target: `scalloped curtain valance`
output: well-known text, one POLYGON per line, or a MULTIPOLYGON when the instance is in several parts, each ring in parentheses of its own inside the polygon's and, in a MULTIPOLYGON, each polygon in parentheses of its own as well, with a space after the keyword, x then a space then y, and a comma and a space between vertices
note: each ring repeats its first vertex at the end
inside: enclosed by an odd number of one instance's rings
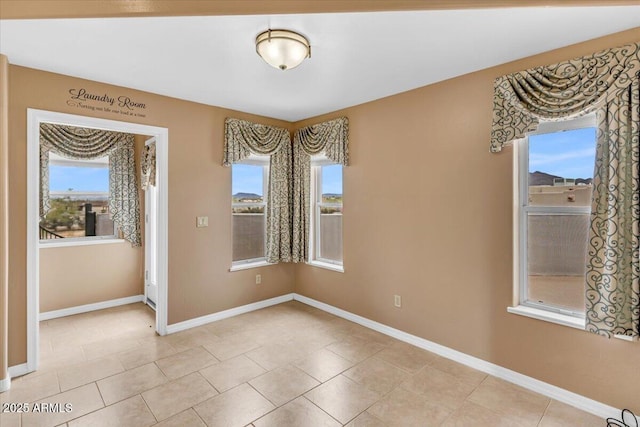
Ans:
POLYGON ((284 262, 292 262, 291 251, 292 209, 291 205, 292 185, 292 154, 289 130, 282 128, 259 124, 237 119, 227 118, 225 122, 225 136, 223 165, 228 166, 246 159, 251 154, 270 156, 268 191, 266 203, 266 221, 267 225, 266 246, 266 260, 271 263, 284 262))
POLYGON ((349 154, 348 149, 348 120, 345 116, 334 120, 313 125, 297 130, 294 135, 293 198, 293 225, 292 256, 293 262, 303 262, 307 260, 309 248, 310 202, 310 168, 312 155, 323 154, 334 163, 347 166, 349 154))
POLYGON ((134 135, 97 129, 82 128, 48 123, 41 123, 40 131, 40 216, 44 217, 50 208, 49 189, 49 153, 53 152, 65 158, 87 160, 109 155, 109 212, 112 219, 123 234, 124 238, 135 246, 141 246, 139 211, 139 201, 136 180, 135 158, 134 151, 134 135))
POLYGON ((639 259, 640 205, 640 42, 601 51, 594 54, 544 67, 538 67, 500 77, 495 81, 493 119, 490 148, 492 152, 499 152, 505 146, 535 130, 540 120, 559 121, 595 112, 597 121, 597 138, 585 282, 586 330, 607 337, 622 335, 638 339, 640 335, 640 263, 639 259))
POLYGON ((232 118, 225 119, 225 131, 224 154, 223 165, 228 166, 246 159, 250 154, 263 155, 273 155, 290 144, 290 137, 289 130, 282 128, 275 127, 232 118))
POLYGON ((588 114, 622 95, 637 78, 640 71, 640 42, 605 50, 593 54, 547 66, 537 67, 499 77, 494 81, 493 116, 490 147, 492 152, 498 152, 515 140, 525 137, 528 132, 535 131, 540 120, 561 120, 588 114))
POLYGON ((298 149, 309 155, 314 155, 324 153, 328 159, 337 164, 348 165, 348 120, 345 116, 336 119, 313 125, 297 130, 294 134, 294 143, 295 149, 298 149))

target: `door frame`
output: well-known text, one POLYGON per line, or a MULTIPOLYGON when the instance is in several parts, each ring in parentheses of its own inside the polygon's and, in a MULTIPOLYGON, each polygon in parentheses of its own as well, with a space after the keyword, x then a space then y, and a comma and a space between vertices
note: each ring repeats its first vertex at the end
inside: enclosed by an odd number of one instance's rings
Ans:
MULTIPOLYGON (((146 243, 152 241, 157 242, 157 230, 155 226, 157 225, 157 189, 149 185, 144 191, 144 213, 143 220, 145 229, 144 236, 145 245, 144 250, 144 303, 149 305, 149 286, 150 278, 147 276, 152 273, 157 273, 157 254, 153 254, 151 246, 146 243), (153 227, 151 227, 150 217, 154 216, 153 227), (154 204, 150 203, 152 201, 151 192, 155 193, 153 199, 154 204)), ((156 137, 147 138, 144 143, 145 147, 156 142, 156 137)), ((157 289, 157 280, 154 274, 154 283, 156 287, 156 296, 153 302, 153 310, 156 311, 157 289)))
POLYGON ((156 303, 156 332, 160 335, 167 335, 168 289, 168 147, 169 141, 167 128, 69 114, 28 108, 27 113, 27 355, 26 372, 37 371, 39 360, 39 236, 38 230, 39 218, 39 146, 40 126, 42 122, 108 130, 136 134, 148 135, 156 138, 156 162, 157 206, 157 253, 156 274, 158 289, 158 297, 156 303))

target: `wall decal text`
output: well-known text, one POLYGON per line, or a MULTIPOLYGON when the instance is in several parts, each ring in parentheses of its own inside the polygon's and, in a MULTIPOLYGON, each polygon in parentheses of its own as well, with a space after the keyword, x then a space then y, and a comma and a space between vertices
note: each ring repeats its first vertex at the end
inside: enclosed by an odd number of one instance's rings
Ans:
POLYGON ((122 95, 118 96, 112 96, 106 93, 92 93, 83 88, 73 88, 68 90, 70 97, 67 101, 68 106, 86 109, 93 111, 104 111, 104 112, 137 117, 147 117, 143 112, 147 108, 146 104, 130 98, 130 97, 122 95))

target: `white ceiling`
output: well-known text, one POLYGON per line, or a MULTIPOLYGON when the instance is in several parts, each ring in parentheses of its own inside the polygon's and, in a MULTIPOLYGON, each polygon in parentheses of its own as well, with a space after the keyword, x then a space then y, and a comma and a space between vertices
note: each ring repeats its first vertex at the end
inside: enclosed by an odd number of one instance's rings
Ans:
POLYGON ((114 84, 192 101, 293 121, 337 110, 534 54, 638 26, 640 22, 640 6, 618 7, 554 7, 433 11, 287 15, 33 20, 0 20, 0 51, 14 64, 114 84), (269 27, 291 29, 307 36, 312 46, 312 57, 297 68, 283 72, 268 66, 255 54, 254 37, 269 27))

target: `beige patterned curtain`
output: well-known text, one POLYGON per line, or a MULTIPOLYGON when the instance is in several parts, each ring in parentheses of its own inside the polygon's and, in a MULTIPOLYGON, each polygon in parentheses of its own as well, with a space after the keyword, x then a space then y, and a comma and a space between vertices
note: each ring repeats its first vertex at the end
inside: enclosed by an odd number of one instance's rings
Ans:
POLYGON ((607 103, 605 107, 597 112, 598 129, 592 207, 588 247, 588 258, 586 280, 586 330, 605 336, 623 335, 638 339, 640 335, 640 264, 639 260, 640 214, 640 76, 636 75, 625 91, 607 103))
POLYGON ((306 127, 295 132, 294 137, 294 159, 293 208, 293 221, 292 262, 303 262, 307 260, 309 247, 310 201, 310 159, 312 155, 324 153, 327 158, 333 162, 344 166, 348 166, 348 120, 344 117, 306 127))
POLYGON ((225 137, 223 165, 228 166, 246 159, 250 154, 270 155, 269 180, 266 207, 267 237, 266 260, 271 263, 284 262, 291 262, 291 235, 292 221, 291 217, 292 209, 291 205, 292 183, 292 155, 289 131, 287 129, 274 127, 231 118, 227 118, 225 122, 225 137))
POLYGON ((609 337, 619 334, 638 339, 640 331, 640 269, 639 258, 640 208, 639 202, 640 76, 640 43, 634 43, 553 65, 536 68, 500 77, 495 81, 493 123, 491 138, 491 152, 498 152, 506 145, 536 129, 539 120, 561 120, 586 114, 596 111, 598 123, 596 158, 587 259, 586 292, 586 330, 609 337))
POLYGON ((109 209, 112 219, 121 231, 124 238, 135 246, 141 246, 139 214, 139 201, 136 180, 134 145, 134 135, 96 129, 81 128, 55 124, 41 123, 40 131, 40 216, 44 217, 50 208, 49 195, 49 153, 53 152, 61 156, 71 159, 92 159, 109 155, 109 209))
POLYGON ((536 130, 540 119, 557 121, 588 114, 619 96, 627 90, 633 79, 637 79, 640 71, 639 42, 616 48, 602 51, 590 55, 548 66, 539 67, 499 77, 494 81, 493 120, 490 148, 492 152, 500 152, 503 146, 511 144, 515 140, 525 137, 527 133, 536 130))
POLYGON ((150 143, 145 145, 142 151, 141 158, 141 187, 144 191, 150 186, 156 186, 156 142, 154 141, 150 143))

